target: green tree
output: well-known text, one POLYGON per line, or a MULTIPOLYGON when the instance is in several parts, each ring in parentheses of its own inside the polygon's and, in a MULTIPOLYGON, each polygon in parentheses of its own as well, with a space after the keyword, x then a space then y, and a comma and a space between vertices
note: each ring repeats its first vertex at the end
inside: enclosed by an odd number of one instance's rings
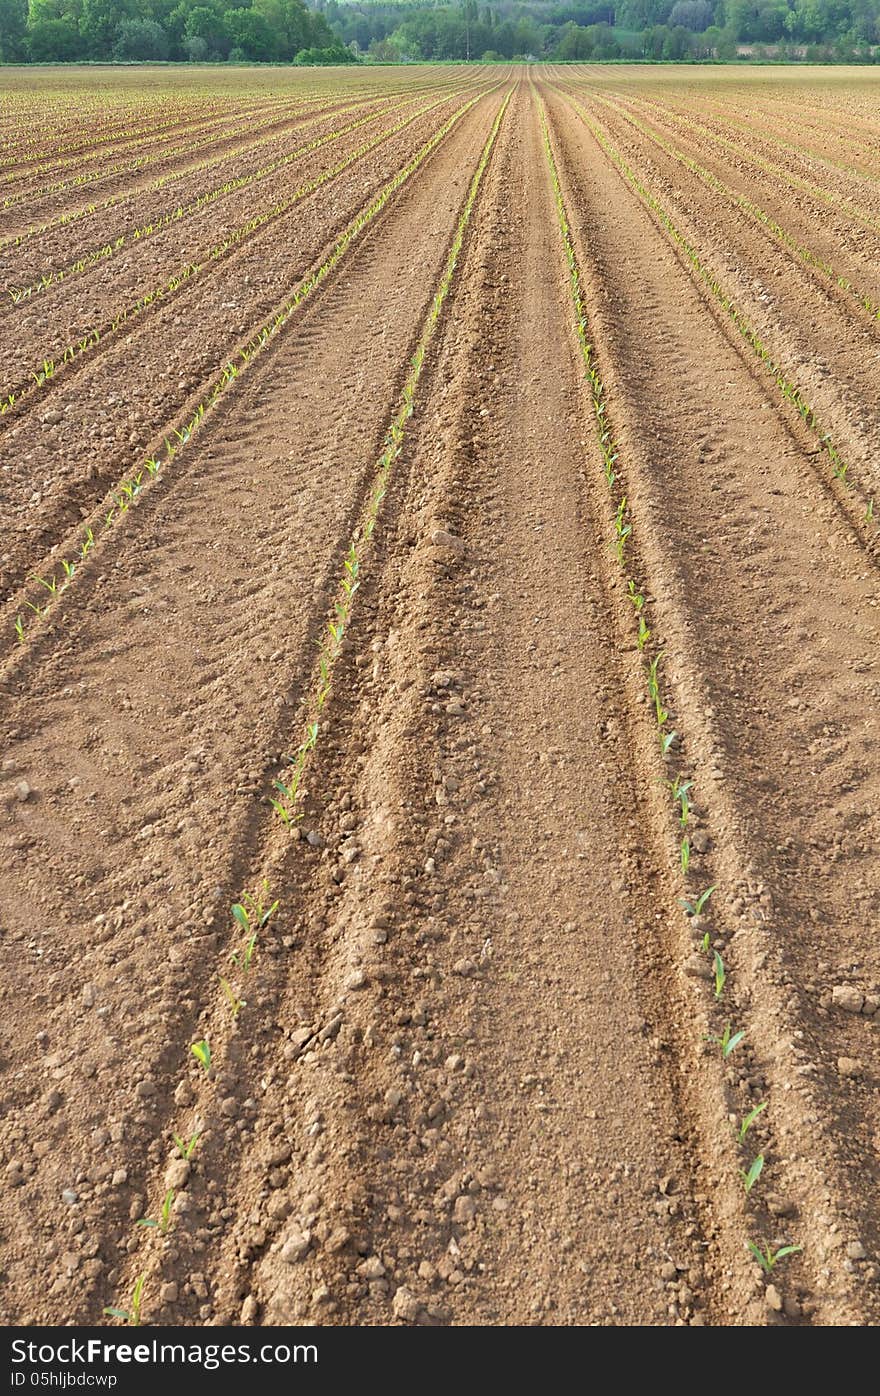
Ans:
POLYGON ((23 61, 27 56, 26 30, 27 20, 27 0, 0 0, 0 62, 14 62, 23 61))

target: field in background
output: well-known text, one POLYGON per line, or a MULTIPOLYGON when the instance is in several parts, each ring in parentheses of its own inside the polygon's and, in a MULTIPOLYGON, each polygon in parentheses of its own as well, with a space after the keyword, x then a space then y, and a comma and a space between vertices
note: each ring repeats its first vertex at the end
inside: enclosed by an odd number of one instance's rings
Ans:
POLYGON ((0 992, 4 1001, 0 1322, 870 1325, 878 1321, 880 984, 872 942, 880 902, 878 684, 880 81, 870 70, 423 67, 355 70, 3 70, 0 112, 0 992))

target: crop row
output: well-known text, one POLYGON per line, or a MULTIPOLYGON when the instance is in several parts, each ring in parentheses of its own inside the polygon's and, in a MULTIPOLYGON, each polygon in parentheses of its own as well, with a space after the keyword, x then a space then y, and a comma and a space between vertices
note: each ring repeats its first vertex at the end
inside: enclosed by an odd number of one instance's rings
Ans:
MULTIPOLYGON (((334 665, 340 653, 350 620, 364 555, 374 533, 392 469, 402 449, 407 422, 414 409, 416 392, 425 360, 451 286, 473 209, 510 97, 509 91, 499 108, 468 189, 444 268, 429 308, 405 380, 398 406, 392 417, 359 524, 355 527, 345 556, 338 591, 322 644, 305 735, 291 761, 291 784, 295 779, 298 788, 283 787, 282 801, 271 801, 288 828, 298 816, 297 805, 301 778, 319 737, 319 716, 329 696, 334 665)), ((273 900, 268 878, 263 877, 257 894, 247 895, 231 909, 239 942, 228 957, 234 969, 218 976, 217 1006, 226 1022, 218 1024, 219 1045, 212 1032, 189 1044, 185 1057, 196 1061, 203 1080, 212 1081, 226 1036, 240 1032, 242 1010, 247 1007, 247 984, 258 948, 260 932, 276 913, 281 902, 273 900)), ((140 1325, 149 1270, 141 1263, 127 1302, 106 1307, 104 1313, 131 1326, 140 1325)), ((204 1131, 204 1118, 192 1113, 180 1131, 170 1132, 171 1158, 191 1161, 204 1131)), ((139 1219, 136 1225, 163 1238, 173 1229, 175 1191, 164 1184, 156 1200, 155 1215, 139 1219)))
MULTIPOLYGON (((583 122, 631 187, 650 210, 716 302, 772 378, 782 398, 794 407, 801 419, 815 434, 820 451, 826 456, 831 466, 834 479, 843 486, 854 487, 854 481, 849 472, 849 467, 799 386, 777 359, 694 246, 678 228, 667 211, 614 147, 604 132, 576 100, 569 99, 583 122)), ((875 524, 874 497, 862 496, 865 504, 864 525, 875 524)))
MULTIPOLYGON (((715 119, 731 130, 751 140, 758 138, 798 157, 809 160, 863 181, 876 182, 880 176, 877 172, 852 166, 824 152, 817 151, 804 144, 787 140, 780 136, 764 121, 759 132, 745 122, 734 119, 727 108, 723 107, 716 111, 715 119)), ((876 147, 855 141, 850 131, 844 134, 845 149, 851 154, 860 150, 869 158, 877 159, 876 147)), ((821 129, 823 135, 829 135, 828 117, 824 116, 821 129)), ((834 131, 838 137, 841 133, 837 125, 841 116, 837 112, 834 131)), ((799 120, 803 119, 799 112, 799 120)))
MULTIPOLYGON (((98 171, 85 171, 66 180, 47 185, 38 190, 26 189, 3 199, 3 208, 7 209, 25 202, 29 203, 107 181, 121 175, 136 174, 153 165, 181 157, 186 157, 208 146, 235 139, 250 132, 254 125, 253 120, 247 120, 237 125, 218 133, 215 127, 197 140, 188 140, 179 145, 150 152, 133 161, 121 161, 115 164, 103 164, 98 171)), ((278 121, 277 112, 264 121, 278 121)), ((295 104, 294 110, 301 110, 299 104, 295 104)))
MULTIPOLYGON (((230 152, 224 148, 198 161, 170 171, 145 185, 124 188, 101 201, 86 204, 76 209, 67 210, 0 239, 0 252, 11 246, 19 247, 30 238, 42 236, 56 229, 65 228, 97 212, 107 211, 140 196, 157 192, 170 184, 192 176, 212 167, 230 157, 230 152)), ((249 121, 247 128, 248 135, 272 126, 269 131, 237 147, 234 153, 239 155, 252 153, 254 148, 278 138, 276 113, 249 121)))
MULTIPOLYGON (((594 431, 613 508, 610 543, 618 563, 627 601, 631 604, 636 647, 645 659, 645 677, 664 764, 682 747, 681 733, 669 727, 670 711, 661 688, 660 668, 665 652, 653 643, 646 582, 635 573, 629 555, 633 542, 633 518, 621 473, 621 465, 599 359, 590 326, 589 313, 543 103, 538 99, 546 159, 554 196, 561 241, 568 272, 575 331, 591 399, 594 431)), ((745 1030, 733 1027, 722 1010, 730 988, 730 974, 718 947, 713 947, 708 929, 699 942, 710 963, 713 998, 718 1023, 715 1035, 707 1039, 718 1048, 722 1061, 727 1061, 746 1038, 745 1030)), ((671 779, 666 768, 662 780, 670 795, 681 874, 687 890, 691 859, 689 824, 695 781, 681 772, 671 779)), ((765 1157, 763 1151, 752 1157, 748 1147, 750 1131, 768 1103, 762 1102, 741 1116, 732 1134, 742 1157, 736 1168, 746 1196, 750 1195, 764 1169, 765 1157)), ((679 903, 691 927, 699 923, 718 885, 710 885, 697 892, 685 892, 679 903)), ((745 1245, 767 1274, 778 1261, 803 1248, 792 1244, 774 1252, 770 1246, 745 1237, 745 1245)))
POLYGON ((765 159, 752 149, 727 139, 700 122, 669 113, 668 119, 678 125, 684 125, 688 132, 697 131, 713 143, 733 153, 736 158, 759 169, 792 188, 807 194, 828 206, 833 207, 874 232, 880 231, 880 219, 848 198, 795 174, 786 167, 765 159))
MULTIPOLYGON (((411 104, 419 98, 409 98, 405 102, 382 108, 310 141, 258 168, 197 195, 194 199, 154 215, 146 222, 124 232, 110 242, 91 250, 66 267, 56 272, 49 270, 25 287, 7 287, 13 305, 45 290, 54 284, 83 273, 100 262, 104 262, 130 243, 141 241, 206 208, 223 198, 259 182, 323 146, 333 142, 392 111, 411 104)), ((336 112, 337 119, 363 104, 356 104, 336 112)), ((306 127, 324 120, 324 116, 320 115, 304 123, 306 127)))
POLYGON ((22 405, 34 393, 57 381, 59 374, 66 368, 80 363, 88 355, 153 305, 165 301, 184 286, 191 284, 214 264, 231 252, 255 232, 281 217, 297 204, 391 137, 442 103, 437 101, 405 117, 394 125, 381 131, 370 140, 316 177, 300 186, 289 195, 234 229, 202 255, 199 261, 186 262, 161 284, 111 316, 104 323, 64 349, 59 359, 46 359, 24 380, 12 388, 6 389, 0 404, 0 415, 22 405))
POLYGON ((88 162, 106 160, 111 151, 115 156, 152 143, 163 135, 181 128, 181 133, 191 137, 207 127, 211 133, 220 133, 223 122, 240 120, 240 113, 232 111, 203 114, 187 122, 179 112, 154 125, 136 129, 120 129, 115 126, 109 127, 115 137, 110 144, 103 142, 99 132, 95 131, 91 142, 76 147, 68 154, 53 149, 52 156, 26 169, 8 168, 0 178, 0 189, 23 179, 32 179, 40 175, 53 173, 88 162))
MULTIPOLYGON (((49 578, 33 577, 39 602, 24 598, 23 605, 36 620, 42 620, 71 585, 77 572, 89 558, 101 533, 113 527, 124 516, 149 482, 164 473, 178 454, 190 441, 245 368, 275 339, 298 309, 333 272, 352 244, 382 211, 399 188, 406 183, 436 147, 462 118, 486 93, 482 91, 465 103, 444 123, 370 200, 347 226, 323 261, 301 281, 291 295, 224 367, 189 420, 173 430, 161 450, 123 477, 111 493, 109 508, 80 534, 73 557, 61 560, 62 575, 49 578)), ((24 613, 17 617, 15 631, 17 639, 23 642, 26 634, 24 613)))
POLYGON ((822 257, 800 242, 783 228, 769 213, 749 198, 731 189, 710 170, 680 150, 655 130, 613 103, 598 97, 601 103, 620 115, 636 129, 694 174, 709 188, 732 203, 812 269, 819 272, 837 288, 845 293, 874 320, 880 317, 880 304, 846 277, 841 275, 822 257))

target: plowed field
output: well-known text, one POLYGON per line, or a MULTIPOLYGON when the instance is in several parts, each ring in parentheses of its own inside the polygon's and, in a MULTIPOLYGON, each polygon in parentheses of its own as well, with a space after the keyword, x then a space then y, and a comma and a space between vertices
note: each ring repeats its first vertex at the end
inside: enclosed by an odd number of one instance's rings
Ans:
POLYGON ((302 71, 6 72, 0 129, 0 987, 4 1027, 0 1049, 0 1321, 6 1324, 118 1323, 107 1307, 163 1324, 873 1325, 880 1317, 880 974, 874 949, 880 912, 880 416, 880 161, 879 78, 861 70, 710 70, 534 66, 302 71))

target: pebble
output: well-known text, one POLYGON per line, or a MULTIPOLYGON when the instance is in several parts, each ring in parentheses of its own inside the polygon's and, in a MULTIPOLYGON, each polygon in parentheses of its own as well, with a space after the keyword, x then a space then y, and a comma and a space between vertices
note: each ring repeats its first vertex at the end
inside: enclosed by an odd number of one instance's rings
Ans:
POLYGON ((456 1199, 453 1209, 453 1222, 460 1224, 468 1224, 473 1221, 476 1214, 477 1208, 475 1200, 469 1194, 463 1194, 456 1199))
POLYGON ((413 1323, 417 1321, 423 1307, 415 1296, 406 1287, 402 1286, 396 1290, 392 1302, 392 1311, 395 1317, 405 1322, 413 1323))
POLYGON ((26 802, 32 794, 32 790, 29 784, 26 780, 21 780, 15 784, 14 789, 15 798, 20 802, 26 802))
POLYGON ((119 1187, 125 1185, 128 1180, 128 1172, 126 1168, 119 1168, 112 1173, 111 1184, 114 1187, 119 1187))
POLYGON ((280 1254, 282 1261, 288 1264, 293 1265, 303 1260, 309 1251, 311 1237, 309 1232, 292 1231, 282 1248, 280 1254))
POLYGON ((790 1217, 796 1214, 797 1208, 796 1204, 792 1198, 770 1195, 767 1199, 767 1206, 772 1215, 781 1218, 786 1217, 790 1217))
POLYGON ((135 1094, 140 1099, 146 1099, 155 1095, 156 1089, 155 1083, 147 1077, 138 1082, 135 1088, 135 1094))
POLYGON ((365 1280, 370 1281, 381 1279, 386 1275, 386 1269, 379 1256, 373 1255, 362 1262, 356 1267, 358 1275, 365 1280))
POLYGON ((164 1188, 177 1190, 185 1186, 189 1178, 191 1170, 191 1165, 189 1161, 183 1158, 176 1158, 169 1163, 164 1176, 164 1188))
POLYGON ((708 981, 712 981, 714 977, 712 966, 706 956, 692 955, 684 962, 683 971, 687 977, 708 981))
POLYGON ((846 1244, 846 1256, 852 1260, 863 1260, 867 1258, 867 1252, 861 1241, 856 1240, 846 1244))
POLYGON ((860 1077, 863 1073, 864 1068, 861 1060, 847 1057, 839 1057, 837 1063, 837 1067, 839 1074, 845 1077, 854 1078, 860 1077))
POLYGON ((259 1314, 259 1303, 253 1295, 248 1295, 243 1301, 240 1318, 242 1324, 254 1322, 257 1318, 259 1314))
POLYGON ((860 1014, 864 1004, 864 995, 854 986, 844 984, 836 986, 832 989, 832 1004, 848 1013, 855 1014, 860 1014))
POLYGON ((179 1289, 178 1283, 174 1281, 170 1281, 161 1285, 159 1293, 160 1302, 163 1304, 172 1304, 176 1303, 178 1299, 179 1289))
POLYGON ((462 977, 471 977, 477 974, 477 965, 470 959, 464 958, 455 962, 453 966, 453 972, 462 977))
POLYGON ((96 1001, 97 993, 96 987, 92 983, 88 983, 83 986, 81 998, 84 1007, 89 1008, 93 1007, 96 1001))
POLYGON ((457 556, 463 555, 465 551, 465 543, 460 537, 445 529, 439 528, 433 531, 430 536, 430 541, 433 546, 446 550, 457 556))
POLYGON ((781 1312, 783 1308, 783 1299, 777 1287, 773 1284, 769 1284, 766 1288, 765 1293, 765 1302, 767 1307, 774 1312, 781 1312))
POLYGON ((693 850, 701 854, 707 853, 711 846, 711 839, 706 831, 698 828, 691 834, 690 841, 693 850))
POLYGON ((71 1206, 76 1204, 79 1200, 79 1195, 74 1189, 66 1189, 62 1191, 61 1198, 64 1203, 71 1206))

